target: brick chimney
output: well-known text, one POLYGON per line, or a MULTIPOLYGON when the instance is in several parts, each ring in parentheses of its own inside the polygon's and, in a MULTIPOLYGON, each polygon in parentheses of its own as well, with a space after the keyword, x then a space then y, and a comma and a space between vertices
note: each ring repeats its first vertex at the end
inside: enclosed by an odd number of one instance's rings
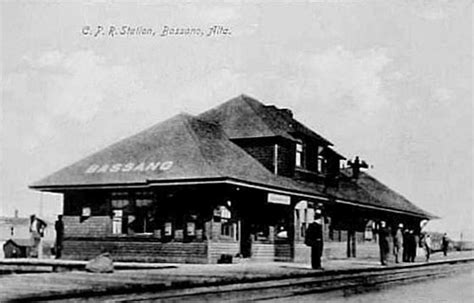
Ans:
POLYGON ((286 108, 283 108, 278 110, 285 115, 289 116, 289 117, 293 118, 293 113, 290 109, 286 108))
POLYGON ((286 108, 279 108, 274 105, 265 105, 265 107, 279 112, 280 113, 286 116, 293 118, 293 113, 290 109, 286 108))
POLYGON ((366 162, 364 161, 360 161, 358 156, 356 156, 353 162, 349 160, 347 163, 351 168, 352 170, 352 178, 357 180, 360 174, 360 169, 363 168, 368 168, 368 166, 366 162))

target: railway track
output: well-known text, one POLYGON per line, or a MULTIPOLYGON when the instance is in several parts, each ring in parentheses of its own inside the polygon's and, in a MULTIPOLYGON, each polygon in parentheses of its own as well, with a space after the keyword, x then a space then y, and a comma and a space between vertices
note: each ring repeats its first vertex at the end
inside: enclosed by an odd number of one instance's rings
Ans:
MULTIPOLYGON (((341 292, 345 295, 356 292, 363 292, 396 284, 403 284, 444 277, 463 272, 474 270, 474 258, 419 264, 414 264, 390 267, 338 271, 318 272, 312 274, 261 281, 257 280, 223 285, 214 285, 185 288, 178 288, 156 292, 152 291, 117 295, 96 296, 89 298, 81 298, 80 301, 94 301, 98 300, 118 302, 122 301, 187 302, 205 301, 212 302, 226 301, 235 302, 265 300, 315 293, 341 292)), ((74 301, 79 300, 75 297, 74 301)))

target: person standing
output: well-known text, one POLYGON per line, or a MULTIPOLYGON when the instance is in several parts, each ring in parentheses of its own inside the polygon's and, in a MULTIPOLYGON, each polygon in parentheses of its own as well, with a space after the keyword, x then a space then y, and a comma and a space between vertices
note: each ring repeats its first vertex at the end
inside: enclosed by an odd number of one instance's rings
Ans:
POLYGON ((387 265, 388 261, 388 255, 390 250, 389 237, 389 231, 387 227, 386 228, 386 224, 385 220, 380 222, 380 227, 378 231, 379 235, 379 242, 380 256, 380 260, 382 265, 387 265))
POLYGON ((425 250, 426 262, 430 262, 429 261, 431 250, 432 245, 431 242, 431 238, 429 234, 425 234, 424 238, 423 239, 423 244, 425 250))
POLYGON ((402 251, 404 243, 403 238, 402 230, 403 226, 403 224, 399 224, 394 236, 393 241, 394 246, 393 247, 393 251, 395 258, 395 262, 398 263, 402 260, 402 251))
POLYGON ((34 214, 30 216, 30 227, 29 229, 31 237, 33 244, 33 246, 30 252, 30 257, 39 258, 41 258, 42 254, 42 250, 41 239, 43 237, 44 233, 44 229, 45 229, 47 225, 44 221, 40 219, 34 214))
POLYGON ((64 228, 64 224, 62 220, 63 215, 58 215, 57 220, 55 223, 56 238, 55 247, 55 258, 58 259, 61 257, 63 245, 64 228))
POLYGON ((409 230, 407 229, 406 228, 403 232, 403 262, 409 262, 409 230))
POLYGON ((442 249, 444 256, 447 256, 447 253, 449 245, 449 240, 446 233, 445 232, 442 238, 442 249))
POLYGON ((415 262, 416 251, 416 247, 417 245, 415 236, 413 232, 414 231, 410 229, 407 233, 406 239, 407 245, 406 243, 407 255, 407 262, 415 262))
POLYGON ((317 209, 315 211, 314 223, 310 223, 306 231, 305 242, 306 245, 311 247, 311 264, 313 269, 322 269, 321 262, 321 258, 323 250, 323 238, 322 221, 321 210, 317 209))
POLYGON ((418 231, 412 230, 412 243, 411 258, 411 262, 415 262, 416 257, 417 255, 418 247, 421 247, 420 232, 418 231))

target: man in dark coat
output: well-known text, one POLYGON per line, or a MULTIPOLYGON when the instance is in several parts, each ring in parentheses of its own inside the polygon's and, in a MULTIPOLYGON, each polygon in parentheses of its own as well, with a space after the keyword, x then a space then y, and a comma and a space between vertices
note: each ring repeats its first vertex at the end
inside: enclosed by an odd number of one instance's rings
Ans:
POLYGON ((448 256, 447 255, 449 244, 449 240, 446 233, 445 232, 442 238, 442 249, 444 256, 448 256))
POLYGON ((415 262, 416 254, 418 243, 417 237, 414 232, 413 230, 409 230, 408 239, 407 237, 408 242, 407 247, 408 245, 408 262, 415 262))
POLYGON ((315 212, 315 218, 314 222, 309 225, 306 231, 305 244, 311 247, 311 264, 313 269, 322 269, 321 264, 321 258, 323 250, 323 240, 322 219, 321 212, 318 208, 315 212))
POLYGON ((63 215, 58 215, 58 219, 55 223, 56 236, 55 251, 55 256, 57 259, 61 257, 62 250, 63 246, 64 226, 64 224, 62 220, 63 215))
POLYGON ((387 265, 388 261, 388 257, 390 250, 390 243, 389 245, 390 239, 389 231, 384 220, 380 222, 380 227, 378 232, 379 236, 380 259, 382 265, 387 265))

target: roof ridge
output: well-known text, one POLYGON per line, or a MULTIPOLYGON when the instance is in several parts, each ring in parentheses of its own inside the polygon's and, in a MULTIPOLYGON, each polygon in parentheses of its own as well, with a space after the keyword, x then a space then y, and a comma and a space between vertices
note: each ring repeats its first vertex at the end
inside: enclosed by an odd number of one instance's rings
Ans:
POLYGON ((194 130, 190 124, 189 119, 194 119, 195 117, 191 115, 187 114, 189 115, 183 117, 183 123, 186 128, 189 132, 191 136, 192 140, 193 140, 197 147, 197 149, 201 156, 211 169, 211 170, 215 172, 221 177, 223 176, 222 172, 218 171, 212 164, 212 163, 206 156, 202 151, 199 139, 196 134, 194 130))
POLYGON ((248 105, 256 112, 259 117, 267 127, 271 130, 273 134, 277 136, 281 135, 274 131, 276 125, 272 125, 267 122, 268 118, 270 121, 277 120, 277 125, 282 125, 286 125, 288 128, 281 129, 279 126, 277 126, 277 131, 285 133, 292 138, 294 138, 292 132, 308 133, 313 137, 328 144, 328 146, 334 146, 331 142, 303 123, 294 118, 293 115, 289 116, 282 111, 285 109, 289 109, 284 107, 282 108, 274 104, 267 105, 254 98, 242 95, 238 97, 245 100, 248 105), (254 106, 258 104, 262 107, 261 109, 266 117, 266 119, 259 116, 254 106), (298 127, 301 130, 299 132, 298 127))
POLYGON ((280 134, 275 133, 272 127, 262 118, 258 112, 254 107, 254 106, 255 105, 248 101, 250 101, 251 100, 258 103, 264 107, 266 106, 266 105, 257 100, 256 100, 243 94, 239 96, 250 108, 258 118, 267 128, 274 136, 279 136, 280 134))

